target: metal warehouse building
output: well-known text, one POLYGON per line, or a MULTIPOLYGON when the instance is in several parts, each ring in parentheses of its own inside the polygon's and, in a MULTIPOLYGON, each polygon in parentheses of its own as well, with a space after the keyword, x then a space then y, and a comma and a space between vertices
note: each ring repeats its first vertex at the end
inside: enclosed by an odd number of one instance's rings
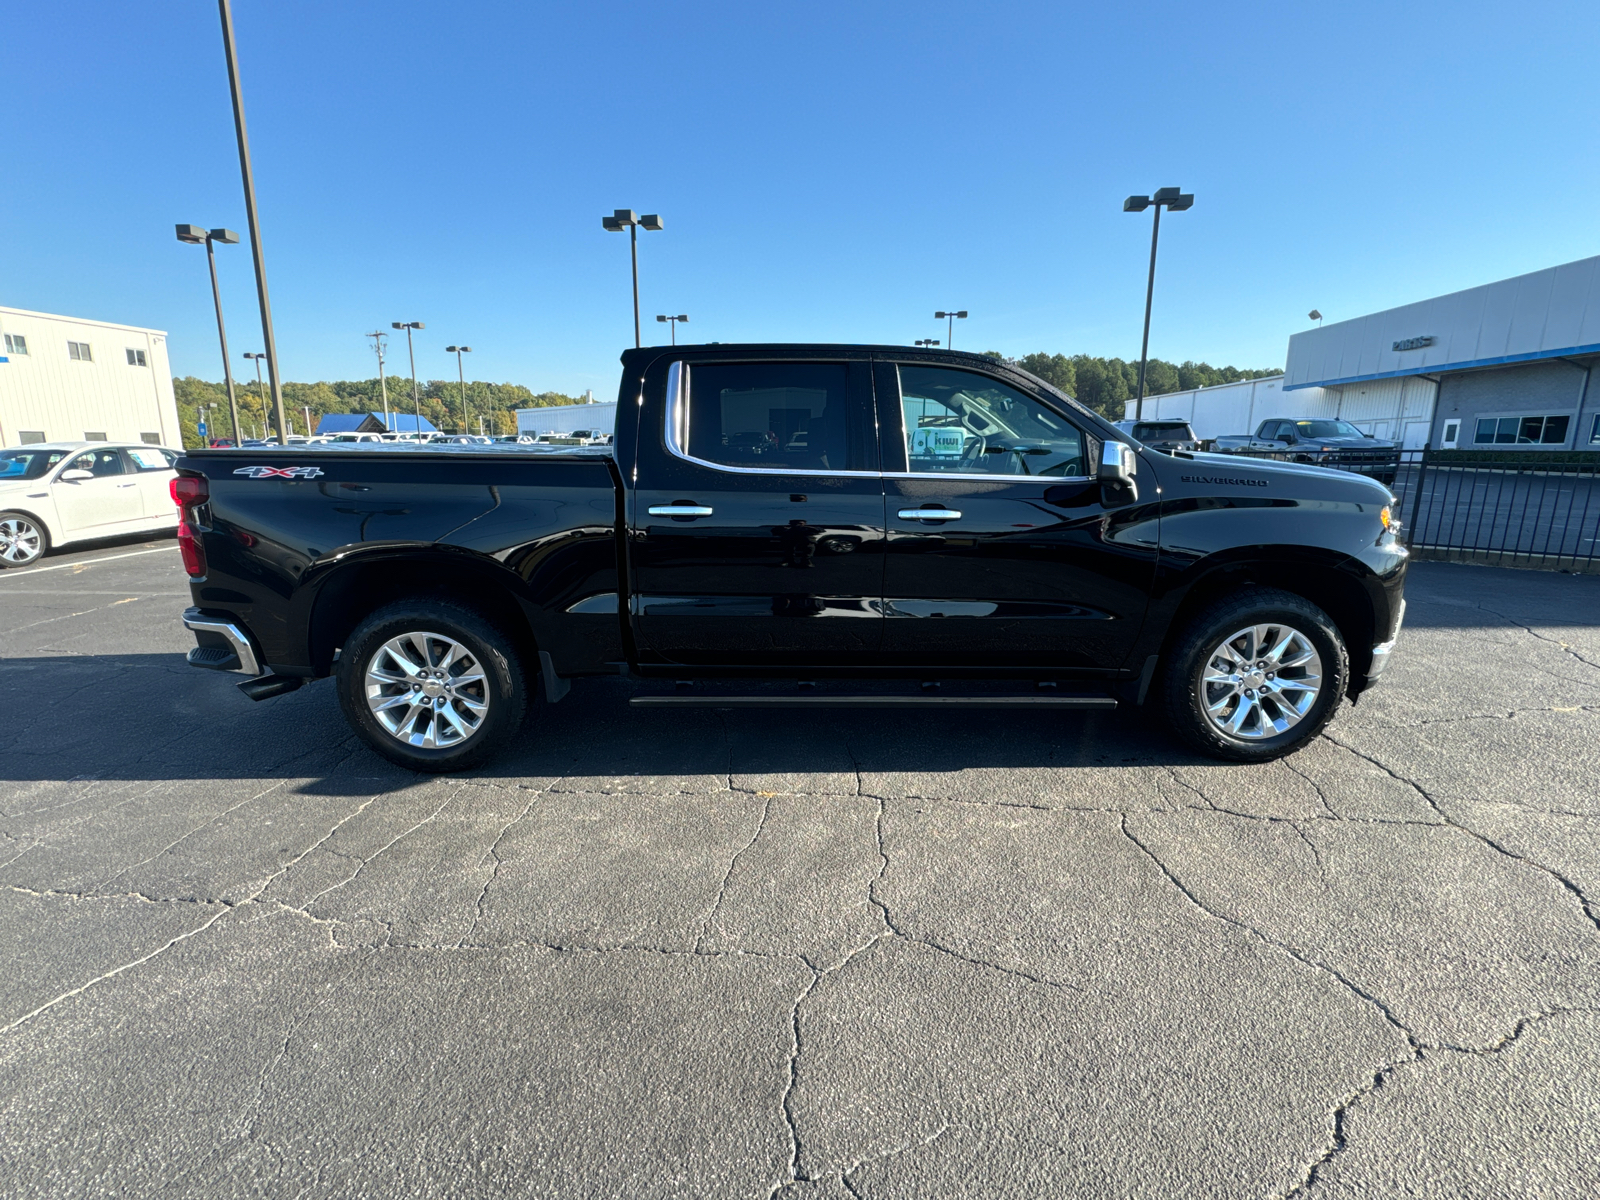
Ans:
POLYGON ((84 440, 130 441, 181 447, 182 443, 164 331, 0 306, 0 447, 46 441, 84 440))
POLYGON ((1267 418, 1340 417, 1377 436, 1399 438, 1407 448, 1600 450, 1600 398, 1590 386, 1591 371, 1600 360, 1600 257, 1594 257, 1298 333, 1290 338, 1284 376, 1146 398, 1145 417, 1185 417, 1202 438, 1249 431, 1267 418))

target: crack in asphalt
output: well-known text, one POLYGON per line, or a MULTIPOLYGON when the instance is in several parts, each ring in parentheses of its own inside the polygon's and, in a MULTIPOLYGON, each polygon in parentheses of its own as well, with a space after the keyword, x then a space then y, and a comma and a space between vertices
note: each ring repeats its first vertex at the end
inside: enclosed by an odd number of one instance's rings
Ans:
POLYGON ((712 904, 701 923, 701 931, 695 942, 695 949, 701 948, 710 934, 712 924, 723 903, 727 887, 741 857, 753 847, 766 828, 772 812, 775 793, 768 793, 756 828, 747 842, 733 853, 721 880, 712 904))
POLYGON ((1461 832, 1507 858, 1546 873, 1574 898, 1586 918, 1600 931, 1600 915, 1580 886, 1564 873, 1544 863, 1514 852, 1494 839, 1470 827, 1446 813, 1434 796, 1415 781, 1397 772, 1377 758, 1337 740, 1325 731, 1320 735, 1382 770, 1398 781, 1412 788, 1440 818, 1445 825, 1461 832))
POLYGON ((218 911, 194 928, 174 936, 152 951, 101 973, 51 999, 0 1027, 0 1035, 9 1033, 44 1013, 106 981, 159 957, 178 944, 206 931, 241 904, 256 901, 273 882, 329 839, 347 822, 357 816, 378 797, 373 795, 332 826, 324 836, 300 854, 266 877, 243 902, 218 901, 218 911))
POLYGON ((1508 614, 1483 604, 1480 600, 1476 605, 1477 608, 1497 616, 1534 637, 1540 640, 1556 646, 1584 665, 1600 670, 1600 663, 1591 660, 1576 650, 1569 644, 1559 639, 1540 632, 1532 626, 1508 614))
POLYGON ((1575 1011, 1598 1011, 1592 1008, 1564 1007, 1522 1017, 1515 1024, 1512 1029, 1488 1047, 1419 1046, 1414 1058, 1381 1067, 1367 1083, 1347 1094, 1332 1111, 1332 1128, 1329 1142, 1323 1153, 1308 1166, 1299 1182, 1287 1191, 1279 1194, 1273 1200, 1299 1200, 1309 1196, 1312 1190, 1321 1180, 1324 1169, 1348 1148, 1347 1122, 1356 1105, 1368 1097, 1377 1094, 1403 1067, 1424 1065, 1431 1055, 1450 1053, 1472 1056, 1492 1056, 1502 1053, 1516 1043, 1529 1028, 1548 1020, 1575 1011))
POLYGON ((541 790, 535 792, 521 811, 501 828, 485 855, 480 858, 477 866, 481 869, 486 858, 493 858, 494 867, 480 892, 474 907, 474 914, 471 924, 458 942, 458 947, 464 945, 476 930, 483 917, 483 907, 490 888, 498 878, 502 861, 498 852, 499 846, 511 828, 521 822, 547 792, 541 790))

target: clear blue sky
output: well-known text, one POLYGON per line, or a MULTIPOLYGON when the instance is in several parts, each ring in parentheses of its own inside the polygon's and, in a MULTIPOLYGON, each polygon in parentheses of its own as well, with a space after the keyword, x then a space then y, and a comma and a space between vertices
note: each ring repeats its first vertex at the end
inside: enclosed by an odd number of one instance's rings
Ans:
MULTIPOLYGON (((935 308, 968 308, 957 348, 1138 355, 1150 218, 1121 213, 1123 196, 1174 184, 1197 194, 1195 208, 1164 221, 1151 354, 1273 367, 1312 306, 1335 320, 1600 252, 1595 59, 1600 6, 1587 2, 1256 4, 869 3, 573 4, 234 0, 280 357, 286 379, 371 378, 375 366, 362 332, 420 318, 418 371, 425 379, 454 375, 446 343, 473 344, 472 377, 609 396, 631 325, 626 237, 602 231, 599 218, 617 206, 663 214, 666 231, 640 235, 646 340, 667 340, 656 312, 689 312, 691 340, 906 341, 945 334, 935 308)), ((175 373, 221 378, 202 251, 174 241, 174 222, 245 227, 216 6, 208 0, 58 0, 9 7, 1 43, 0 303, 169 329, 175 373)), ((234 353, 260 346, 247 248, 219 249, 234 353)), ((403 337, 389 360, 405 372, 403 337)))

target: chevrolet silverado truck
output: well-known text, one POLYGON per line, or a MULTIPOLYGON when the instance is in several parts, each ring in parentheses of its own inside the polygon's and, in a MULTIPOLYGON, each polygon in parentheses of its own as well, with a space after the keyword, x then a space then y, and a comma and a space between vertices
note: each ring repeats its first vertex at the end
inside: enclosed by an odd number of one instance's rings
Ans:
POLYGON ((1224 453, 1267 453, 1290 461, 1329 466, 1374 477, 1387 487, 1394 484, 1399 465, 1401 448, 1399 443, 1367 434, 1348 422, 1340 419, 1275 419, 1262 421, 1254 435, 1223 435, 1213 441, 1214 450, 1224 453))
POLYGON ((261 700, 330 676, 348 722, 377 753, 418 771, 448 772, 484 761, 584 678, 625 676, 637 707, 891 707, 1076 710, 1151 707, 1193 748, 1219 758, 1258 762, 1296 750, 1385 671, 1401 624, 1407 551, 1397 537, 1390 491, 1369 478, 1310 466, 1196 453, 1153 453, 1044 381, 981 355, 880 346, 707 345, 625 351, 614 444, 538 454, 516 445, 278 447, 189 451, 171 484, 193 602, 183 619, 196 638, 192 666, 243 673, 242 692, 261 700))

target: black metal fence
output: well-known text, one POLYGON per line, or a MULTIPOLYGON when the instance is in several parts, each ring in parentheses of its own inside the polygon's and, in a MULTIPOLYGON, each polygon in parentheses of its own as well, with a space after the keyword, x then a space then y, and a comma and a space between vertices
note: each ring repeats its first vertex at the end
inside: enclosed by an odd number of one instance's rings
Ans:
POLYGON ((1402 536, 1417 558, 1563 570, 1578 573, 1600 573, 1600 454, 1549 456, 1533 452, 1510 452, 1491 457, 1456 451, 1335 452, 1317 460, 1294 452, 1241 451, 1244 456, 1302 462, 1369 475, 1390 487, 1398 502, 1395 514, 1402 520, 1402 536))

